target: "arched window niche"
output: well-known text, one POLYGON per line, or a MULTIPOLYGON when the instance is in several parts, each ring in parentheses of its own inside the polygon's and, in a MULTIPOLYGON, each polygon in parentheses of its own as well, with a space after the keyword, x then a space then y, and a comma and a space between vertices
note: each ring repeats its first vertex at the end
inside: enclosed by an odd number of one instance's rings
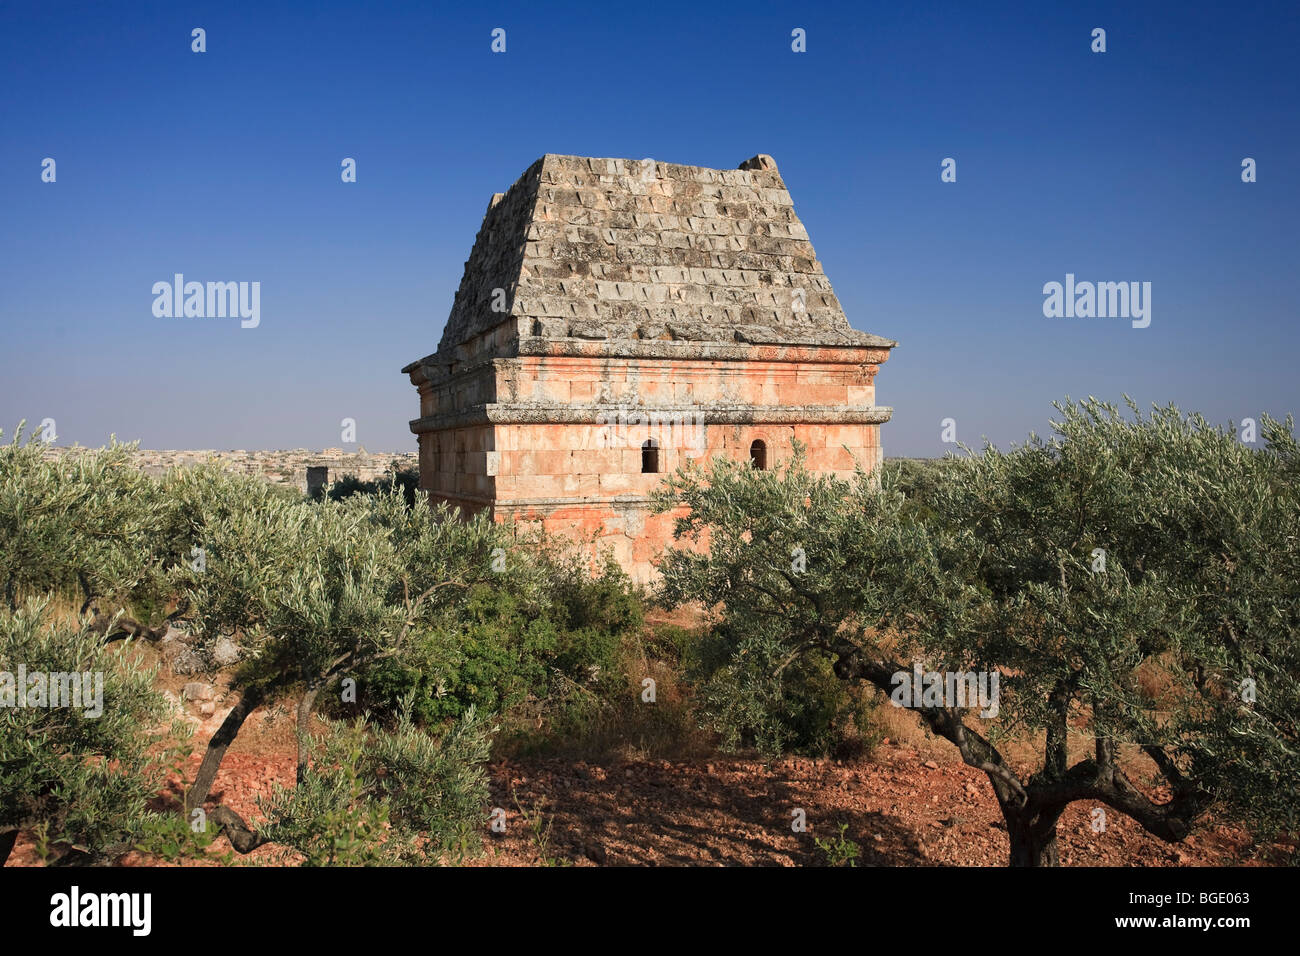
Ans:
POLYGON ((653 439, 647 439, 642 446, 642 465, 641 470, 643 474, 659 473, 660 467, 659 447, 657 442, 653 439))

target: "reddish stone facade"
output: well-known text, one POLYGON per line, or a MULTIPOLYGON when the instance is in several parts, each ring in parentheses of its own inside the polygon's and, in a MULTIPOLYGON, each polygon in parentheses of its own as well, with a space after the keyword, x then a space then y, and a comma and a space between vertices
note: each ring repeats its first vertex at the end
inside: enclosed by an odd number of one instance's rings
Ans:
POLYGON ((896 343, 849 328, 770 158, 758 157, 734 171, 610 160, 546 156, 507 193, 493 198, 438 352, 404 368, 420 392, 420 417, 410 424, 419 438, 421 485, 434 500, 571 535, 606 549, 639 581, 651 578, 656 557, 670 539, 673 515, 653 515, 648 497, 654 486, 685 461, 721 455, 771 468, 800 441, 814 470, 850 475, 858 463, 870 470, 881 458, 880 427, 892 410, 875 405, 875 375, 896 343))

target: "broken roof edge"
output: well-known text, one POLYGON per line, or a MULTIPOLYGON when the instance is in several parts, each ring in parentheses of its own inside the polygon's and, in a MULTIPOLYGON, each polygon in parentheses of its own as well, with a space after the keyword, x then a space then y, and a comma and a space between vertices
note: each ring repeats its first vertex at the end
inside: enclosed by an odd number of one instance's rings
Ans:
MULTIPOLYGON (((548 161, 573 161, 586 164, 589 170, 595 172, 600 171, 592 164, 622 164, 622 172, 628 173, 634 171, 625 164, 633 163, 654 163, 657 172, 658 167, 694 171, 723 172, 766 172, 780 175, 779 169, 773 157, 768 154, 756 154, 734 167, 718 167, 681 163, 675 163, 650 157, 595 157, 573 154, 547 152, 540 157, 520 176, 521 181, 535 169, 539 172, 546 167, 548 161)), ((609 175, 620 171, 617 165, 612 169, 605 165, 605 170, 609 175)))

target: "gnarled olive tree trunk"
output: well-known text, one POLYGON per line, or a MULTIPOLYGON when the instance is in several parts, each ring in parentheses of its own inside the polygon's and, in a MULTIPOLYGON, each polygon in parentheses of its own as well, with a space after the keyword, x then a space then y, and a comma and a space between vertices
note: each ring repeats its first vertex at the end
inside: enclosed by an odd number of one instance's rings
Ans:
POLYGON ((254 685, 246 688, 237 704, 232 709, 211 739, 194 781, 186 795, 184 808, 187 815, 205 803, 226 752, 235 739, 242 725, 255 709, 265 700, 266 692, 259 686, 254 685))
MULTIPOLYGON (((1208 808, 1211 796, 1182 774, 1171 756, 1159 747, 1147 746, 1142 749, 1156 764, 1173 792, 1172 800, 1156 805, 1120 771, 1113 741, 1097 740, 1095 756, 1067 767, 1064 720, 1048 731, 1045 771, 1023 783, 989 741, 964 724, 958 708, 922 707, 915 711, 932 732, 954 744, 965 763, 987 774, 1007 825, 1012 866, 1059 866, 1057 823, 1068 804, 1080 800, 1095 801, 1128 816, 1153 835, 1168 842, 1180 842, 1191 829, 1192 821, 1208 808)), ((893 690, 893 674, 906 669, 895 662, 869 659, 858 646, 838 645, 833 669, 841 680, 867 682, 887 695, 893 690)))
POLYGON ((1010 844, 1009 865, 1020 867, 1033 867, 1056 866, 1060 864, 1057 834, 1057 823, 1063 811, 1063 807, 1029 813, 1003 804, 1002 809, 1007 827, 1010 844))

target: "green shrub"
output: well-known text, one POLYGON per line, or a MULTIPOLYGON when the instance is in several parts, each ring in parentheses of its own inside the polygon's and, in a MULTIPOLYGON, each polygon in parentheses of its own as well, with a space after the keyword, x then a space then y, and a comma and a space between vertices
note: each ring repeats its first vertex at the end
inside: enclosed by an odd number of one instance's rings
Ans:
POLYGON ((302 866, 359 866, 387 864, 398 851, 394 841, 388 840, 389 803, 380 796, 368 794, 362 767, 366 742, 364 725, 359 722, 312 739, 319 758, 296 787, 287 788, 275 783, 269 796, 258 798, 259 807, 269 821, 258 829, 260 839, 281 846, 281 860, 296 852, 302 856, 302 866))
POLYGON ((618 565, 608 563, 593 576, 571 550, 555 544, 539 545, 536 552, 516 547, 505 572, 470 587, 461 600, 443 608, 437 618, 411 638, 409 650, 401 656, 382 660, 367 668, 358 683, 358 704, 379 714, 392 714, 400 700, 412 693, 415 721, 426 723, 462 716, 469 707, 500 714, 529 702, 553 698, 566 682, 585 686, 620 677, 618 655, 621 638, 641 627, 641 604, 618 565))
POLYGON ((101 636, 85 628, 73 629, 46 623, 44 602, 28 602, 15 613, 0 607, 0 671, 10 677, 0 677, 0 789, 0 835, 21 828, 38 829, 53 858, 110 860, 131 848, 157 814, 148 808, 183 752, 176 743, 186 736, 182 724, 168 722, 170 709, 162 694, 153 689, 155 670, 141 667, 129 646, 104 647, 101 636), (83 696, 80 707, 16 706, 16 680, 20 666, 28 675, 64 673, 103 675, 93 706, 83 696))
POLYGON ((316 757, 303 782, 293 788, 277 787, 258 803, 269 822, 258 829, 260 837, 303 855, 303 865, 368 865, 397 862, 434 861, 443 853, 458 859, 477 846, 485 823, 488 788, 484 768, 493 728, 472 709, 437 738, 414 725, 408 699, 400 708, 392 731, 377 730, 363 719, 333 725, 327 733, 311 738, 316 757))
POLYGON ((823 853, 826 859, 826 865, 830 867, 856 867, 856 862, 861 853, 860 846, 855 842, 847 838, 848 823, 840 823, 838 829, 837 836, 832 839, 814 837, 814 843, 823 853))
POLYGON ((933 516, 936 498, 946 478, 952 475, 954 466, 959 460, 955 455, 942 458, 902 458, 886 460, 881 471, 882 481, 905 497, 904 513, 923 518, 933 516))
POLYGON ((687 660, 687 678, 696 683, 700 715, 720 734, 723 750, 755 749, 768 758, 787 752, 813 756, 855 756, 871 749, 877 740, 872 721, 878 703, 873 697, 847 685, 836 677, 829 661, 804 654, 785 664, 790 652, 779 631, 769 630, 762 619, 728 619, 702 634, 687 660))
POLYGON ((129 453, 134 446, 112 443, 107 449, 78 450, 48 461, 44 459, 45 445, 32 439, 23 445, 21 424, 10 443, 0 444, 0 586, 5 604, 13 611, 24 598, 56 592, 89 605, 93 599, 103 599, 108 614, 135 600, 160 604, 168 589, 164 577, 166 506, 156 482, 133 467, 129 453))

